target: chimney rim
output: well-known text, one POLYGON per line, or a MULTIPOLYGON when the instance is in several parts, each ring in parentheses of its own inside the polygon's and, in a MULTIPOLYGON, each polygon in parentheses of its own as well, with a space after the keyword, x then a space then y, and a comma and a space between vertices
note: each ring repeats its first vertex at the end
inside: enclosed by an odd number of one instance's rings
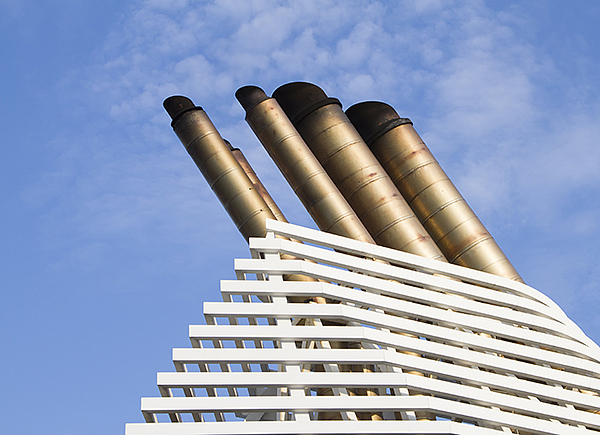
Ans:
POLYGON ((308 115, 322 107, 332 104, 336 104, 343 107, 341 102, 336 98, 328 97, 326 93, 318 86, 309 82, 296 81, 298 82, 290 82, 280 86, 273 92, 272 97, 276 99, 290 120, 295 125, 308 115))
POLYGON ((163 100, 163 106, 171 118, 172 119, 171 126, 172 128, 183 114, 193 110, 203 110, 203 108, 195 105, 191 99, 185 96, 181 95, 173 95, 163 100))
POLYGON ((378 101, 364 101, 350 106, 345 112, 347 116, 360 134, 367 145, 371 148, 374 142, 389 131, 399 126, 409 124, 413 124, 409 118, 404 118, 400 117, 392 106, 384 102, 378 101))
POLYGON ((257 86, 253 85, 247 85, 242 87, 241 87, 235 92, 235 96, 238 101, 241 105, 244 110, 248 113, 255 107, 259 104, 271 98, 265 93, 263 89, 257 86))

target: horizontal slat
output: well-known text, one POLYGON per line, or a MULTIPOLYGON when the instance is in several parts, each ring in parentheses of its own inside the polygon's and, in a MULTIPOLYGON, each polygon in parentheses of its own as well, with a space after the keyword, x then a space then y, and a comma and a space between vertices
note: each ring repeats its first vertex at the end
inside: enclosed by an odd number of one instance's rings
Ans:
POLYGON ((300 422, 259 421, 255 422, 232 422, 180 423, 174 424, 162 423, 126 424, 126 435, 207 435, 211 434, 220 435, 257 435, 268 434, 277 435, 312 434, 335 435, 339 434, 356 435, 364 434, 373 435, 413 435, 417 434, 428 435, 500 435, 497 430, 449 421, 317 421, 300 422))
MULTIPOLYGON (((302 296, 312 290, 314 296, 320 296, 339 301, 348 302, 373 309, 383 310, 388 314, 413 317, 438 323, 444 323, 479 331, 485 331, 491 334, 519 341, 534 341, 537 336, 538 343, 559 342, 563 340, 574 343, 581 349, 587 350, 587 346, 565 335, 560 338, 553 337, 555 334, 524 329, 520 326, 543 328, 554 331, 562 329, 563 325, 545 318, 518 312, 451 296, 436 294, 437 299, 448 299, 456 303, 451 306, 443 303, 443 308, 439 308, 440 304, 434 304, 426 305, 375 294, 346 287, 317 282, 308 289, 301 292, 302 296), (470 309, 463 308, 472 305, 470 309), (511 323, 498 323, 502 321, 511 323)), ((298 284, 285 282, 279 288, 282 293, 288 284, 298 284)), ((270 288, 262 292, 255 292, 262 295, 272 294, 270 288)), ((294 289, 301 289, 303 286, 293 286, 294 289)), ((299 295, 291 291, 291 295, 299 295)), ((265 281, 260 284, 269 282, 265 281)))
POLYGON ((503 369, 516 373, 529 374, 534 378, 538 367, 531 364, 547 364, 568 369, 574 372, 598 378, 600 374, 599 364, 579 358, 531 347, 526 347, 481 336, 469 334, 474 349, 488 349, 493 346, 481 344, 494 340, 494 347, 501 356, 490 353, 477 352, 469 349, 421 339, 371 328, 346 326, 332 326, 318 327, 306 326, 294 327, 272 326, 196 325, 190 325, 189 332, 190 338, 205 340, 213 339, 232 340, 246 340, 327 341, 349 341, 371 343, 385 347, 393 347, 402 351, 413 351, 427 356, 454 360, 458 364, 476 365, 491 370, 503 369), (521 359, 532 363, 508 359, 504 356, 518 353, 521 359))
POLYGON ((279 412, 291 411, 300 412, 323 411, 429 411, 438 414, 471 420, 484 421, 491 424, 529 431, 535 434, 544 435, 584 434, 589 432, 584 429, 544 420, 439 398, 422 396, 268 396, 254 397, 222 397, 142 398, 142 411, 150 413, 189 412, 279 412))
MULTIPOLYGON (((395 295, 402 295, 406 298, 411 297, 420 302, 434 304, 437 299, 437 294, 449 293, 494 305, 498 305, 518 311, 527 312, 552 319, 556 319, 547 307, 534 301, 505 293, 484 289, 443 278, 414 272, 414 279, 404 281, 412 285, 410 286, 397 282, 400 278, 391 274, 386 278, 375 277, 365 274, 354 273, 349 271, 300 260, 256 259, 236 259, 234 265, 236 272, 283 275, 284 274, 302 274, 326 281, 338 283, 345 286, 360 288, 373 293, 384 292, 390 292, 395 295), (425 290, 413 287, 416 286, 423 286, 425 290), (418 290, 423 290, 423 294, 419 295, 418 290), (435 292, 426 292, 427 288, 435 292)), ((406 273, 413 272, 406 269, 406 273)))
POLYGON ((282 284, 272 281, 229 281, 221 281, 221 293, 225 295, 276 295, 309 297, 322 296, 336 301, 349 302, 369 307, 383 308, 387 311, 398 311, 403 310, 402 306, 407 303, 409 307, 450 310, 461 313, 476 315, 478 319, 491 319, 536 329, 552 335, 559 335, 565 338, 572 338, 566 325, 551 319, 498 306, 428 290, 405 286, 402 292, 379 291, 375 293, 323 282, 301 282, 287 281, 282 284), (423 304, 428 301, 427 305, 423 304))
MULTIPOLYGON (((490 325, 490 321, 482 320, 479 326, 475 322, 449 323, 443 326, 429 324, 339 304, 297 304, 233 303, 205 302, 204 307, 204 316, 223 317, 236 317, 309 318, 315 318, 336 320, 353 321, 370 326, 453 342, 454 344, 467 345, 471 342, 470 338, 475 334, 459 331, 452 328, 473 328, 477 332, 501 335, 505 331, 504 337, 516 341, 525 342, 527 346, 540 346, 558 352, 569 353, 585 358, 587 347, 581 343, 529 330, 523 330, 496 322, 490 325), (506 331, 512 329, 514 333, 509 335, 506 331)), ((453 318, 457 320, 464 320, 466 316, 458 313, 439 314, 441 318, 453 318)), ((485 342, 490 347, 485 349, 494 352, 498 350, 494 347, 496 340, 485 342)), ((527 347, 518 344, 517 348, 527 347)), ((511 356, 519 357, 520 353, 511 356)), ((426 311, 428 307, 424 307, 422 311, 426 311)), ((431 321, 435 321, 435 317, 431 317, 431 321)), ((414 314, 415 318, 420 315, 414 314)))
POLYGON ((271 231, 278 235, 297 239, 307 243, 320 246, 353 255, 375 258, 401 266, 420 270, 427 273, 443 275, 488 288, 513 293, 521 292, 526 295, 528 291, 521 288, 526 286, 515 281, 499 276, 456 265, 437 261, 413 254, 379 245, 369 244, 341 236, 267 218, 266 223, 267 231, 271 231))
POLYGON ((386 366, 398 367, 403 370, 423 372, 430 375, 471 385, 485 386, 520 395, 535 396, 546 400, 562 402, 593 409, 598 406, 598 397, 584 394, 531 381, 478 370, 477 368, 470 368, 400 353, 393 351, 366 349, 204 349, 177 349, 173 350, 173 361, 177 363, 234 364, 280 364, 376 364, 386 366))
MULTIPOLYGON (((540 305, 538 309, 545 310, 546 314, 554 317, 553 308, 542 303, 538 299, 507 292, 492 290, 435 274, 424 273, 414 269, 414 265, 408 268, 395 266, 384 262, 377 262, 362 256, 350 255, 309 245, 301 244, 281 239, 267 238, 256 238, 250 240, 250 249, 266 253, 279 253, 290 254, 302 259, 308 259, 326 265, 350 270, 378 278, 399 280, 407 282, 413 285, 418 285, 435 289, 446 288, 452 290, 458 287, 465 287, 478 292, 480 297, 495 300, 504 296, 511 296, 517 300, 523 299, 536 305, 540 305), (433 280, 429 279, 434 276, 433 280)), ((519 304, 527 305, 527 303, 520 302, 519 304)))
POLYGON ((476 387, 467 386, 435 379, 400 373, 364 373, 360 372, 350 373, 286 373, 282 372, 258 373, 158 373, 157 384, 162 387, 171 388, 189 387, 194 388, 258 387, 325 388, 408 388, 413 392, 438 395, 455 400, 465 401, 482 406, 497 406, 503 410, 542 418, 559 419, 564 423, 583 424, 600 430, 600 416, 584 411, 579 411, 565 407, 489 391, 476 387))

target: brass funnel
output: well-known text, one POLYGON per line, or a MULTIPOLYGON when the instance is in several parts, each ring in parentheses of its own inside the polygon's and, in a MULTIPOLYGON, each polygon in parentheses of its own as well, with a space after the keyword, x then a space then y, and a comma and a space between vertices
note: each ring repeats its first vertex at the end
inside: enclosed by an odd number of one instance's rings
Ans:
POLYGON ((227 140, 224 140, 228 145, 232 153, 258 192, 265 202, 268 207, 275 217, 276 220, 283 222, 288 222, 283 213, 260 180, 250 164, 245 157, 242 151, 238 148, 233 147, 227 140))
MULTIPOLYGON (((202 108, 195 106, 189 98, 181 96, 173 96, 166 99, 163 104, 172 119, 171 125, 188 152, 246 241, 251 237, 266 237, 265 219, 275 219, 275 216, 230 149, 231 145, 224 141, 202 108)), ((286 275, 283 279, 298 281, 316 281, 316 279, 301 275, 286 275)), ((283 259, 297 259, 293 256, 282 255, 283 259)))
POLYGON ((173 96, 166 99, 163 104, 172 119, 172 126, 175 132, 242 235, 247 240, 251 237, 264 237, 266 234, 265 219, 276 219, 273 214, 229 149, 203 109, 194 105, 189 98, 181 96, 173 96))
POLYGON ((395 184, 425 228, 450 262, 523 282, 520 276, 487 230, 463 198, 417 133, 409 119, 400 117, 392 107, 382 102, 364 102, 352 106, 345 112, 395 184))

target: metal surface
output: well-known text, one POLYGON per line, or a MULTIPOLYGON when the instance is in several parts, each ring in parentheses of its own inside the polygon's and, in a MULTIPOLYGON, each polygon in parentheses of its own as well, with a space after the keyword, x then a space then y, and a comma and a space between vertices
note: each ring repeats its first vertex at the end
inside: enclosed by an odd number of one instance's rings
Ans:
MULTIPOLYGON (((222 138, 202 108, 195 106, 191 100, 182 96, 173 96, 166 99, 163 104, 172 119, 172 126, 175 132, 244 238, 248 241, 249 237, 266 237, 265 219, 276 219, 274 214, 231 151, 229 146, 222 138)), ((301 281, 316 281, 315 279, 299 274, 285 276, 286 280, 301 281)), ((283 255, 286 259, 293 260, 297 257, 283 255)))
POLYGON ((236 97, 247 112, 246 120, 307 210, 321 230, 370 243, 375 243, 372 238, 347 202, 298 133, 275 99, 267 97, 263 90, 254 86, 246 86, 236 91, 236 97))
POLYGON ((412 126, 412 122, 406 118, 400 118, 392 106, 379 102, 363 102, 350 107, 346 113, 389 175, 425 228, 450 262, 523 282, 520 276, 487 230, 458 191, 412 126))
MULTIPOLYGON (((275 217, 276 220, 282 222, 288 222, 283 213, 258 177, 256 173, 240 149, 233 147, 227 140, 223 140, 227 145, 238 162, 271 211, 275 217)), ((307 277, 303 275, 292 275, 284 277, 286 280, 317 281, 316 279, 307 277)), ((283 259, 290 260, 298 260, 298 257, 285 254, 281 254, 283 259)), ((325 299, 317 297, 311 300, 316 303, 325 303, 325 299)), ((303 243, 298 240, 280 236, 276 237, 292 241, 298 243, 303 243)), ((299 303, 307 300, 307 298, 301 299, 292 299, 289 301, 299 303)))
POLYGON ((404 200, 387 174, 368 148, 354 127, 343 112, 339 101, 328 97, 322 90, 313 84, 297 82, 279 87, 273 95, 340 191, 354 210, 377 244, 427 257, 445 261, 443 255, 427 233, 404 200))
POLYGON ((273 214, 276 220, 284 222, 288 222, 283 213, 260 180, 250 164, 245 157, 242 151, 238 148, 233 147, 227 140, 224 141, 228 144, 233 155, 240 165, 270 210, 273 214))
POLYGON ((166 99, 163 104, 172 119, 172 126, 175 132, 242 235, 247 240, 251 237, 262 237, 266 236, 265 219, 275 219, 274 215, 241 167, 203 109, 195 106, 191 100, 182 96, 173 96, 166 99))

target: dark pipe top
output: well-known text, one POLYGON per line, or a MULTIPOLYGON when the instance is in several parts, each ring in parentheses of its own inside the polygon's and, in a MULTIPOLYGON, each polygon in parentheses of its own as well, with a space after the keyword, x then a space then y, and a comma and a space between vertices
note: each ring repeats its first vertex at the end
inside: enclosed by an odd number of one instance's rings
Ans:
POLYGON ((178 117, 184 113, 191 110, 203 110, 200 106, 195 106, 191 99, 184 96, 171 96, 164 100, 163 105, 172 120, 171 126, 173 126, 178 117))
POLYGON ((368 101, 356 104, 347 109, 345 113, 368 145, 369 146, 379 138, 390 130, 400 125, 413 123, 409 118, 400 118, 393 107, 383 102, 368 101))
POLYGON ((260 103, 270 98, 266 94, 261 88, 256 86, 249 85, 238 89, 235 94, 236 97, 246 112, 247 113, 253 108, 260 103))
POLYGON ((293 124, 300 122, 304 117, 323 106, 331 104, 337 104, 341 107, 342 105, 338 99, 328 97, 321 88, 311 83, 303 82, 293 82, 281 86, 273 92, 273 96, 278 102, 293 124))

